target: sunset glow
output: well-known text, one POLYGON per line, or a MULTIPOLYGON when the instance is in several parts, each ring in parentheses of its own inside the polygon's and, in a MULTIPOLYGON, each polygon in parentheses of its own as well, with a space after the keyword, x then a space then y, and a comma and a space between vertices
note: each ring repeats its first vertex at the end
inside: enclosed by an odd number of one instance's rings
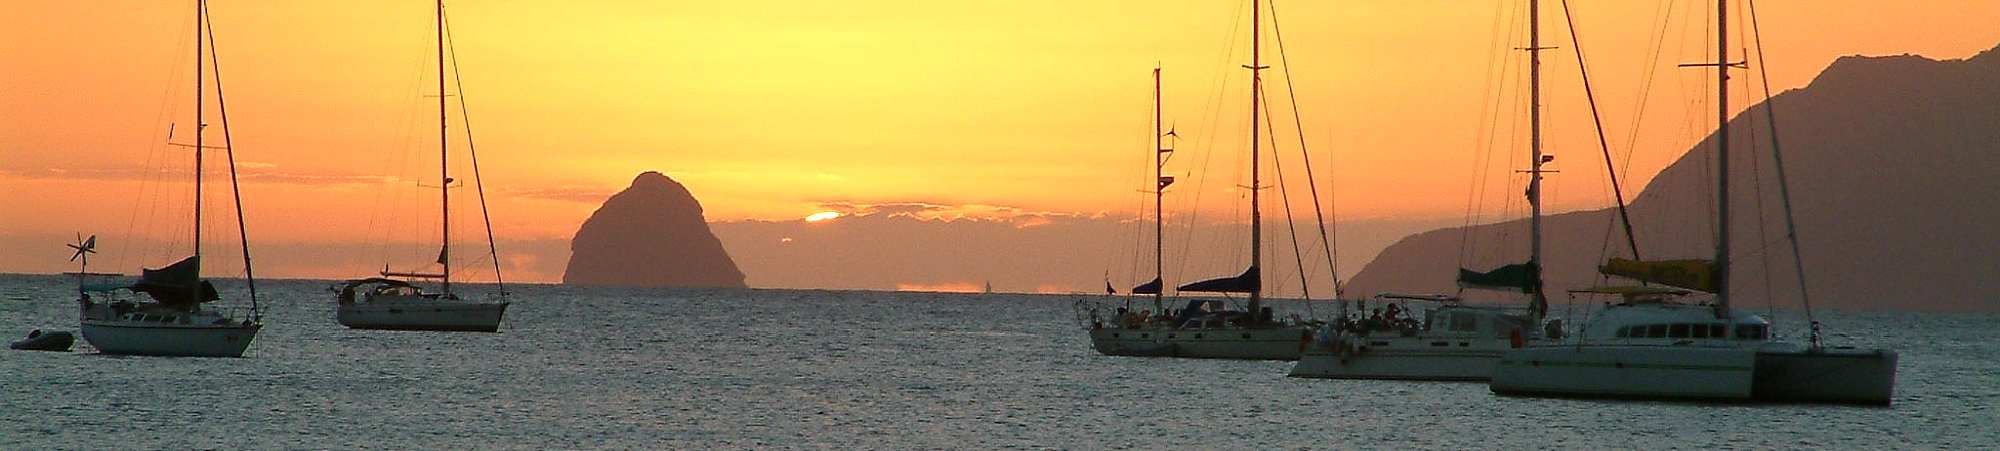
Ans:
MULTIPOLYGON (((1151 68, 1164 68, 1164 116, 1181 138, 1166 171, 1180 179, 1167 196, 1167 213, 1244 222, 1246 163, 1244 4, 1212 1, 994 2, 809 1, 727 2, 499 2, 466 0, 448 4, 454 50, 463 83, 453 82, 453 123, 455 199, 473 192, 461 118, 470 117, 497 237, 503 240, 562 240, 639 170, 662 170, 692 190, 710 221, 797 220, 819 223, 844 216, 827 205, 922 205, 907 214, 934 219, 1000 218, 1030 229, 1055 216, 1136 218, 1150 175, 1151 68)), ((427 262, 430 242, 434 223, 436 198, 418 187, 437 184, 432 11, 427 2, 363 0, 348 2, 219 2, 211 6, 249 224, 255 242, 301 248, 368 249, 348 261, 275 259, 259 274, 338 277, 379 269, 384 243, 410 243, 405 261, 427 262)), ((1293 125, 1288 105, 1275 119, 1285 182, 1303 188, 1298 146, 1305 144, 1335 220, 1461 218, 1475 173, 1492 174, 1483 221, 1520 213, 1518 192, 1504 174, 1524 119, 1520 100, 1521 2, 1278 2, 1284 54, 1266 37, 1267 74, 1273 103, 1290 105, 1283 87, 1295 88, 1301 124, 1293 125), (1477 158, 1495 158, 1482 173, 1477 158)), ((20 2, 0 19, 0 86, 8 87, 0 118, 0 204, 9 206, 0 240, 59 243, 79 232, 105 234, 106 262, 131 272, 138 257, 121 260, 121 243, 174 242, 173 221, 188 214, 190 154, 165 142, 189 140, 192 6, 166 2, 20 2)), ((1671 67, 1704 58, 1700 19, 1713 4, 1583 1, 1574 12, 1607 126, 1631 187, 1640 187, 1710 127, 1699 105, 1702 72, 1671 67)), ((1916 53, 1935 58, 1964 58, 2000 42, 2000 2, 1918 1, 1884 8, 1871 1, 1772 1, 1759 3, 1774 90, 1802 87, 1835 58, 1846 55, 1916 53)), ((1548 182, 1546 206, 1557 212, 1610 204, 1565 28, 1544 32, 1563 37, 1546 62, 1547 145, 1565 171, 1548 182)), ((12 251, 0 257, 0 270, 62 271, 61 258, 12 251)), ((1310 219, 1310 203, 1294 190, 1292 216, 1310 219)), ((454 220, 454 237, 478 237, 474 221, 454 220)), ((210 106, 208 142, 221 141, 218 112, 210 106)), ((454 218, 475 218, 478 204, 454 202, 454 218)), ((209 189, 209 205, 225 205, 226 189, 209 189)), ((1266 218, 1285 214, 1270 195, 1266 218)), ((1561 23, 1559 9, 1550 6, 1544 24, 1561 23)))

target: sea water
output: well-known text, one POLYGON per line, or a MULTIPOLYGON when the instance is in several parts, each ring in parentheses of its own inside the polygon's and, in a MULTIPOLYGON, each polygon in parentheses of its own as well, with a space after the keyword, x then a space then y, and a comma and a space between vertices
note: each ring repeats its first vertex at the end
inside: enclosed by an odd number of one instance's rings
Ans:
MULTIPOLYGON (((73 353, 0 352, 0 449, 377 448, 533 449, 608 448, 1057 448, 1226 449, 1323 448, 1988 448, 2000 446, 2000 314, 1816 312, 1833 344, 1896 349, 1901 356, 1894 406, 1744 405, 1497 397, 1482 383, 1308 380, 1284 377, 1290 363, 1111 357, 1093 353, 1070 305, 1080 296, 793 290, 649 290, 516 285, 501 333, 353 331, 335 324, 330 281, 268 281, 260 284, 266 325, 244 358, 107 357, 81 342, 73 353)), ((0 276, 0 333, 18 338, 32 329, 76 330, 73 280, 54 276, 0 276)), ((223 293, 234 303, 244 298, 240 281, 224 281, 223 293)), ((489 285, 458 285, 469 298, 493 291, 489 285)), ((1796 322, 1797 312, 1780 312, 1780 329, 1796 322)))

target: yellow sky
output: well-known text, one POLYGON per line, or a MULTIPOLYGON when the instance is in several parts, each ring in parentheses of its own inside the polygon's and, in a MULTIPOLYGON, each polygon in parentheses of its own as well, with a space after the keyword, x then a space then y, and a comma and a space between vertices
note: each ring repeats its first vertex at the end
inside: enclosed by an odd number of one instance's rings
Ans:
MULTIPOLYGON (((713 220, 801 218, 830 202, 917 202, 994 205, 1039 211, 1132 214, 1145 181, 1151 67, 1166 67, 1166 114, 1186 139, 1170 171, 1184 177, 1169 209, 1209 211, 1229 216, 1245 168, 1244 5, 1229 1, 596 1, 462 0, 450 4, 465 91, 501 236, 531 238, 567 237, 600 200, 643 170, 660 170, 691 186, 713 220)), ((415 185, 436 183, 432 7, 424 1, 222 1, 211 4, 253 235, 288 242, 422 241, 436 199, 415 185)), ((1277 6, 1305 130, 1322 180, 1334 180, 1343 217, 1455 217, 1463 214, 1474 174, 1493 175, 1484 209, 1496 211, 1519 192, 1504 185, 1507 159, 1521 150, 1520 54, 1503 48, 1522 46, 1520 1, 1278 1, 1277 6), (1474 170, 1475 147, 1498 142, 1487 168, 1474 170)), ((191 123, 189 1, 10 2, 0 20, 0 179, 0 235, 145 230, 168 236, 185 203, 186 149, 163 146, 169 125, 191 123)), ((1701 98, 1703 72, 1671 65, 1705 58, 1709 1, 1577 0, 1575 13, 1616 153, 1632 152, 1633 191, 1713 125, 1701 98), (1643 121, 1634 133, 1642 82, 1651 80, 1643 121), (1656 36, 1667 42, 1653 60, 1656 36)), ((1774 89, 1798 88, 1839 55, 1916 53, 1936 58, 1963 58, 2000 43, 2000 3, 1985 1, 1764 0, 1759 4, 1774 89)), ((1545 44, 1563 47, 1545 60, 1548 147, 1565 171, 1552 180, 1550 205, 1559 210, 1600 207, 1608 203, 1558 1, 1544 6, 1545 44)), ((1281 157, 1298 170, 1289 110, 1279 110, 1281 157)), ((1283 74, 1272 70, 1270 95, 1281 103, 1283 74)), ((1276 49, 1267 38, 1266 63, 1277 63, 1276 49)))

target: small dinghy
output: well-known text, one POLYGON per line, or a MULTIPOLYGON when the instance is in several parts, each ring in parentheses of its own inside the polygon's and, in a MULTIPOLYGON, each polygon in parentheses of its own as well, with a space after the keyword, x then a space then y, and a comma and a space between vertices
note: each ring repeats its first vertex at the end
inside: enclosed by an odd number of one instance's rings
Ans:
POLYGON ((10 343, 10 348, 18 350, 52 351, 67 352, 71 350, 75 339, 73 333, 62 331, 50 332, 46 333, 38 329, 30 332, 27 338, 10 343))

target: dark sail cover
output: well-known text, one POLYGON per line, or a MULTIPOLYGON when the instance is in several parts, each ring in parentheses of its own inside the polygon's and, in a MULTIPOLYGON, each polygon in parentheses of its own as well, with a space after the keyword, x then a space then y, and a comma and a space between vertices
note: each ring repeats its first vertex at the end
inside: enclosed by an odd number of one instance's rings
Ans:
POLYGON ((192 256, 159 269, 143 269, 141 279, 130 287, 132 291, 146 293, 161 304, 181 306, 187 306, 220 299, 213 285, 199 278, 199 257, 192 256), (195 288, 198 284, 201 294, 196 298, 195 288))
POLYGON ((1503 266, 1487 272, 1479 272, 1460 268, 1457 280, 1458 285, 1463 288, 1517 290, 1523 293, 1535 293, 1540 276, 1539 266, 1532 263, 1522 263, 1503 266))
POLYGON ((1599 268, 1602 274, 1626 277, 1642 281, 1713 293, 1717 291, 1714 265, 1710 261, 1696 259, 1678 260, 1642 261, 1618 258, 1613 258, 1599 268))
POLYGON ((1163 285, 1163 281, 1157 277, 1156 278, 1144 284, 1137 286, 1130 291, 1134 294, 1159 294, 1163 285))
POLYGON ((1206 280, 1188 284, 1179 287, 1179 291, 1223 293, 1249 293, 1261 290, 1261 280, 1260 271, 1257 266, 1251 266, 1242 274, 1238 276, 1206 280))

